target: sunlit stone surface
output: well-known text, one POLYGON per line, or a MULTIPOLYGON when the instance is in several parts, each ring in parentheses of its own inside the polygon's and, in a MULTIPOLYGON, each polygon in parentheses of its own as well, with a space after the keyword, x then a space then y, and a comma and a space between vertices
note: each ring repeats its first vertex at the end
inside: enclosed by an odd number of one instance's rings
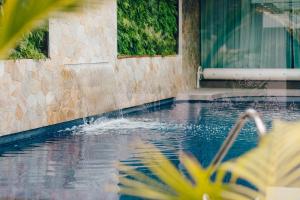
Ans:
POLYGON ((180 4, 180 23, 179 54, 175 56, 165 57, 117 59, 117 11, 116 0, 103 0, 98 9, 86 10, 78 14, 66 14, 66 16, 50 20, 49 29, 49 49, 50 59, 38 61, 29 60, 0 61, 0 136, 32 129, 114 110, 138 105, 176 96, 178 92, 193 88, 196 84, 196 70, 198 65, 199 39, 199 17, 198 1, 184 0, 180 4))

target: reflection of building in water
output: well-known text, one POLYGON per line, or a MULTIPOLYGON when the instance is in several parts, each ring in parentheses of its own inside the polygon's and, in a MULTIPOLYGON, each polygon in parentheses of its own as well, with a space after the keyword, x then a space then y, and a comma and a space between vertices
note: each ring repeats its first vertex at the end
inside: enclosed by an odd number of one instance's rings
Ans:
POLYGON ((194 103, 178 103, 170 112, 170 114, 174 120, 175 119, 177 122, 182 123, 187 123, 191 120, 197 119, 201 110, 201 104, 197 103, 193 104, 194 103))
POLYGON ((118 181, 118 171, 116 168, 116 163, 122 161, 135 166, 143 166, 137 159, 140 155, 141 151, 135 151, 133 146, 135 142, 141 139, 145 141, 151 141, 157 145, 169 156, 176 158, 178 151, 182 149, 182 140, 186 137, 185 133, 186 125, 199 115, 200 108, 198 104, 188 106, 184 103, 169 107, 159 111, 140 113, 131 116, 125 119, 108 119, 88 125, 84 132, 80 132, 51 139, 48 141, 30 145, 25 149, 19 149, 14 152, 7 152, 4 157, 0 158, 0 170, 2 174, 0 181, 1 186, 0 191, 0 198, 5 197, 14 197, 36 199, 101 199, 110 200, 119 199, 118 195, 107 190, 110 185, 117 187, 118 181))
MULTIPOLYGON (((109 186, 118 187, 118 171, 115 164, 120 161, 138 168, 144 170, 143 166, 139 159, 142 152, 150 150, 141 146, 136 150, 134 144, 140 139, 154 144, 181 169, 178 159, 178 151, 184 150, 197 155, 202 164, 208 165, 239 115, 247 108, 228 100, 227 102, 201 103, 180 103, 162 107, 161 109, 148 112, 135 113, 120 119, 102 119, 80 128, 72 134, 46 139, 26 144, 26 148, 16 146, 14 150, 4 152, 0 158, 0 199, 7 197, 14 199, 41 199, 66 200, 73 199, 95 200, 93 199, 115 200, 120 199, 118 195, 107 190, 109 186)), ((276 112, 273 104, 266 102, 264 107, 260 101, 257 108, 270 120, 273 115, 287 116, 287 111, 289 119, 299 119, 300 105, 292 105, 283 109, 279 108, 276 112)), ((240 135, 242 139, 242 145, 233 146, 237 150, 245 145, 253 145, 257 138, 256 126, 246 126, 246 131, 240 135)), ((247 106, 254 106, 253 102, 247 106)))
POLYGON ((75 140, 69 141, 67 140, 63 143, 53 143, 48 146, 49 150, 48 157, 47 159, 49 164, 45 178, 47 179, 46 183, 48 184, 47 187, 62 188, 72 188, 72 183, 76 180, 75 176, 75 172, 81 158, 81 147, 82 145, 80 140, 75 140), (62 165, 59 163, 65 163, 62 165))
POLYGON ((125 137, 120 137, 116 138, 108 135, 103 137, 91 136, 78 136, 70 137, 45 143, 40 146, 24 149, 18 154, 12 154, 8 153, 0 159, 1 164, 0 168, 1 172, 0 189, 0 198, 9 197, 17 197, 21 199, 108 199, 119 199, 118 195, 110 192, 106 191, 108 185, 113 184, 117 185, 117 178, 118 173, 115 167, 115 163, 119 160, 128 157, 129 152, 125 149, 130 141, 125 137))

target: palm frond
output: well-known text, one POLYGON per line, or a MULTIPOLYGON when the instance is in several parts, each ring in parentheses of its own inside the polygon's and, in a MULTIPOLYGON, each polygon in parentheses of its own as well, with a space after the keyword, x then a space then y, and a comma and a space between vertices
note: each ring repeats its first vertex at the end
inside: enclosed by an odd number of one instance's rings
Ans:
POLYGON ((0 22, 0 59, 5 58, 8 56, 10 49, 13 49, 21 38, 32 29, 38 26, 40 22, 48 17, 53 13, 59 11, 65 10, 69 11, 82 5, 86 0, 7 0, 1 5, 0 22))
MULTIPOLYGON (((221 190, 224 186, 222 181, 211 181, 211 174, 212 170, 209 168, 205 169, 192 157, 182 153, 180 159, 187 172, 187 176, 176 168, 157 148, 152 145, 147 144, 143 144, 144 147, 150 151, 143 152, 141 159, 142 163, 154 174, 156 178, 151 178, 131 167, 125 166, 121 166, 120 169, 121 173, 127 175, 120 178, 120 184, 121 186, 120 193, 148 199, 163 200, 182 200, 184 199, 197 200, 201 199, 206 194, 214 199, 220 199, 221 190), (191 179, 187 178, 188 176, 193 178, 191 179)), ((221 178, 216 180, 223 180, 221 178)))
MULTIPOLYGON (((271 187, 300 187, 300 124, 298 123, 293 124, 289 123, 276 122, 274 126, 274 130, 268 135, 263 138, 262 139, 257 148, 242 156, 236 160, 228 162, 222 165, 221 169, 225 171, 230 172, 238 179, 245 180, 257 188, 248 187, 243 187, 243 190, 239 190, 240 195, 249 199, 254 199, 258 197, 262 200, 267 199, 267 190, 271 187)), ((230 186, 231 193, 226 193, 225 192, 224 199, 233 199, 233 194, 237 192, 231 192, 242 186, 234 181, 230 186)))
POLYGON ((257 148, 234 160, 223 163, 216 171, 216 177, 212 179, 212 168, 205 169, 191 156, 181 153, 180 160, 187 172, 185 174, 181 172, 161 153, 153 145, 147 145, 148 153, 142 153, 141 161, 157 178, 151 178, 140 172, 130 167, 126 166, 121 167, 122 174, 125 176, 120 179, 121 187, 120 193, 140 197, 146 199, 169 200, 198 199, 202 199, 204 193, 208 195, 210 200, 217 200, 221 199, 228 200, 252 200, 256 199, 263 200, 267 200, 267 192, 270 187, 300 187, 300 123, 289 123, 275 122, 273 131, 262 138, 257 148), (248 184, 241 184, 241 180, 248 182, 248 184), (227 175, 230 175, 230 181, 226 180, 227 175))

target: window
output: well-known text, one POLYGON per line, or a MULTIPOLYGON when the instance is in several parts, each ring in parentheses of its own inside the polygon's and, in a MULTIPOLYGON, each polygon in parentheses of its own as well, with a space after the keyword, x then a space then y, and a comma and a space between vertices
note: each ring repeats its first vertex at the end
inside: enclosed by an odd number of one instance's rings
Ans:
POLYGON ((300 3, 296 0, 205 0, 201 0, 201 65, 205 68, 300 68, 300 3))

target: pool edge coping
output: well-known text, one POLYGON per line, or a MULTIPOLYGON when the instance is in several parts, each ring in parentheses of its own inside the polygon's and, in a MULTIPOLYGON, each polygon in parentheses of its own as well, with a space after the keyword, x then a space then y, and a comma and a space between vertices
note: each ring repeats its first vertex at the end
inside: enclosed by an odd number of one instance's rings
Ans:
POLYGON ((300 97, 300 90, 298 89, 237 89, 217 88, 199 88, 201 89, 192 90, 187 92, 181 93, 179 93, 176 97, 176 101, 211 101, 220 99, 224 98, 241 97, 300 97))
MULTIPOLYGON (((121 112, 124 115, 149 109, 159 106, 176 103, 206 102, 217 101, 223 101, 227 99, 225 98, 240 97, 287 97, 287 92, 283 94, 280 88, 281 93, 267 92, 266 90, 248 89, 234 89, 236 90, 228 89, 201 89, 199 90, 195 90, 177 95, 177 97, 168 98, 127 108, 117 110, 83 118, 76 119, 55 124, 38 128, 10 134, 0 136, 0 145, 7 145, 11 143, 18 142, 23 140, 27 140, 32 138, 48 136, 56 134, 58 130, 64 130, 76 126, 83 125, 86 121, 90 121, 93 119, 97 119, 103 117, 116 117, 121 116, 121 112)), ((300 101, 300 90, 297 90, 297 93, 292 93, 291 97, 299 97, 299 103, 300 101)))
POLYGON ((20 132, 12 133, 1 136, 0 137, 0 145, 9 145, 9 144, 25 140, 28 140, 33 138, 44 137, 50 136, 56 134, 60 130, 64 130, 68 128, 71 128, 75 126, 79 126, 82 125, 88 121, 90 121, 103 117, 116 117, 129 114, 132 113, 150 109, 155 107, 167 105, 176 102, 176 99, 172 97, 172 98, 163 99, 161 100, 143 104, 136 106, 125 108, 104 113, 97 115, 89 116, 84 118, 80 118, 55 124, 33 129, 20 132))

